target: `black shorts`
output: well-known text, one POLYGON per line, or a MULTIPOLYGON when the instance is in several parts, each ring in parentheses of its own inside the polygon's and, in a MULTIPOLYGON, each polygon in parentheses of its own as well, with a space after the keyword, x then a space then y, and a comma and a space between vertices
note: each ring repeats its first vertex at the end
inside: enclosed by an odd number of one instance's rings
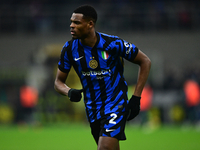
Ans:
POLYGON ((127 112, 116 112, 114 113, 108 114, 103 117, 100 119, 92 123, 90 123, 91 131, 94 138, 97 144, 100 136, 113 137, 118 139, 119 140, 126 140, 125 132, 124 131, 126 123, 127 117, 127 112))

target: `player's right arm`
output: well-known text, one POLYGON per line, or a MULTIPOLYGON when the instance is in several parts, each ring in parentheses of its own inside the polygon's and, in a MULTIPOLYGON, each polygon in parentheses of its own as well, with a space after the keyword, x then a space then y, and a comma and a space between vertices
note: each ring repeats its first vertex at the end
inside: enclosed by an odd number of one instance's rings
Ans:
POLYGON ((68 96, 68 93, 70 89, 65 83, 66 80, 68 76, 68 73, 65 73, 61 71, 58 69, 57 68, 57 72, 54 84, 54 87, 57 92, 65 96, 68 96))
POLYGON ((83 89, 80 90, 71 88, 68 87, 65 82, 68 76, 68 74, 70 70, 71 66, 70 59, 69 59, 67 51, 70 51, 71 49, 71 47, 68 42, 64 45, 64 46, 61 52, 60 60, 58 64, 58 67, 56 76, 54 84, 54 87, 57 92, 65 96, 68 96, 70 100, 70 101, 74 102, 78 102, 80 101, 82 97, 81 93, 83 92, 83 89))
POLYGON ((68 96, 71 102, 78 102, 80 101, 82 97, 81 93, 83 92, 83 89, 80 90, 76 89, 70 88, 65 84, 66 78, 67 80, 68 73, 65 73, 61 71, 58 68, 54 84, 54 87, 57 92, 65 96, 68 96))

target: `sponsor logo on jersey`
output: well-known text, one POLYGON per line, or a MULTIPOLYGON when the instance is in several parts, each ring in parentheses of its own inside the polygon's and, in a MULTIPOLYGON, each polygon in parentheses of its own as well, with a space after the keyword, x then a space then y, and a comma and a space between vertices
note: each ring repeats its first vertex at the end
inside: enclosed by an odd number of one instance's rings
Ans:
POLYGON ((82 75, 85 76, 96 76, 98 80, 99 79, 102 79, 107 76, 111 76, 111 70, 109 69, 104 69, 106 70, 96 71, 92 71, 86 72, 82 71, 82 75))
POLYGON ((132 44, 127 42, 124 42, 124 45, 127 49, 126 54, 129 54, 130 52, 133 48, 132 49, 132 44))

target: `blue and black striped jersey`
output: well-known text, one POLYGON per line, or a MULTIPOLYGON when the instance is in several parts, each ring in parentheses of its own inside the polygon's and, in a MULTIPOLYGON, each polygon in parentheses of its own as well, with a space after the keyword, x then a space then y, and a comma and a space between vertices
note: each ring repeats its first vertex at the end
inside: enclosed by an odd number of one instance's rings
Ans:
POLYGON ((89 47, 84 45, 77 39, 73 39, 65 43, 61 52, 60 60, 58 64, 59 69, 63 72, 69 73, 71 66, 73 66, 80 79, 82 85, 84 90, 84 100, 87 117, 89 122, 93 122, 97 120, 106 114, 112 113, 121 109, 121 111, 125 111, 125 107, 127 104, 128 99, 127 96, 127 84, 124 78, 123 73, 124 69, 123 62, 123 58, 129 60, 133 60, 136 56, 138 52, 138 48, 133 44, 127 42, 123 40, 116 36, 113 36, 97 32, 97 41, 94 47, 89 47))

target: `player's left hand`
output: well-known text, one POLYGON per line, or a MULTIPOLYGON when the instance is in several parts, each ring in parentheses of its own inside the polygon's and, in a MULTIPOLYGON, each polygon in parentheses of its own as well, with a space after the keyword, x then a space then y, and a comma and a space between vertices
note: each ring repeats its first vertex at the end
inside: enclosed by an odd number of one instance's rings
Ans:
POLYGON ((79 102, 80 101, 82 97, 81 93, 83 92, 83 89, 79 90, 71 88, 68 93, 68 96, 71 102, 79 102))
POLYGON ((127 119, 127 121, 129 121, 136 117, 139 113, 140 111, 140 101, 141 97, 136 96, 132 95, 131 99, 129 100, 128 107, 129 113, 127 119))

